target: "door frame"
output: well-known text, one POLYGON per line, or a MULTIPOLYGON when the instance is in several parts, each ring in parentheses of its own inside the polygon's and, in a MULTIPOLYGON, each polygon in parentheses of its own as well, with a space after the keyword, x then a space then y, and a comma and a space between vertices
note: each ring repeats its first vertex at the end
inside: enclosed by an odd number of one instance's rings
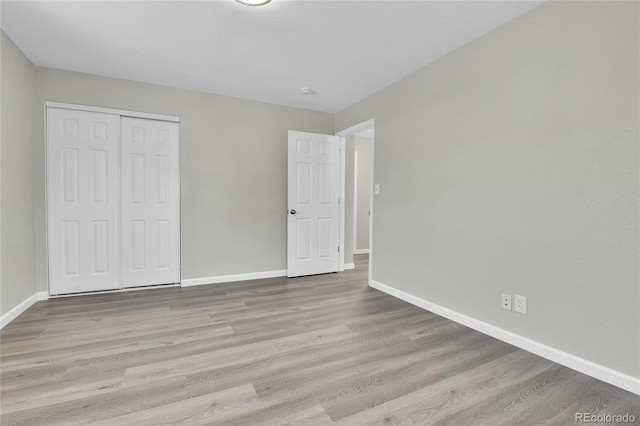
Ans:
POLYGON ((369 258, 368 279, 370 282, 372 278, 373 256, 373 233, 374 211, 374 197, 375 167, 375 119, 370 119, 335 133, 340 137, 340 151, 341 155, 340 176, 341 181, 340 188, 340 245, 341 249, 340 260, 340 271, 344 271, 345 241, 346 198, 346 137, 360 133, 367 130, 371 130, 371 156, 372 160, 371 167, 371 175, 370 190, 371 194, 369 206, 370 211, 369 230, 369 258))
MULTIPOLYGON (((100 293, 120 292, 150 289, 156 286, 125 288, 121 287, 114 290, 94 291, 61 295, 51 295, 50 280, 49 231, 49 224, 48 175, 48 133, 47 112, 48 108, 54 108, 102 113, 116 115, 120 118, 125 117, 156 120, 176 123, 180 124, 180 117, 153 113, 92 106, 59 102, 55 101, 44 101, 44 128, 45 154, 45 168, 44 172, 45 180, 45 189, 44 193, 45 197, 44 209, 45 217, 45 227, 44 231, 45 239, 45 257, 46 261, 45 276, 45 280, 47 287, 47 292, 50 298, 77 296, 100 293)), ((176 286, 180 286, 180 283, 162 285, 162 287, 176 286)), ((179 201, 179 221, 181 221, 181 201, 179 201)), ((181 186, 178 187, 178 199, 181 200, 181 186)), ((180 162, 180 151, 178 151, 178 163, 181 177, 180 162)), ((120 187, 120 168, 118 168, 118 187, 120 187)), ((118 120, 118 137, 120 137, 120 123, 118 120)), ((122 277, 120 273, 119 280, 122 285, 122 277)), ((179 257, 182 258, 181 253, 181 243, 179 257)), ((121 247, 119 247, 119 255, 121 255, 121 247)), ((118 226, 120 229, 120 222, 118 226)))
POLYGON ((150 119, 155 120, 180 123, 180 117, 176 116, 158 114, 109 108, 66 103, 51 101, 45 101, 45 112, 47 107, 60 108, 64 109, 77 110, 91 112, 105 113, 110 114, 135 118, 150 119))

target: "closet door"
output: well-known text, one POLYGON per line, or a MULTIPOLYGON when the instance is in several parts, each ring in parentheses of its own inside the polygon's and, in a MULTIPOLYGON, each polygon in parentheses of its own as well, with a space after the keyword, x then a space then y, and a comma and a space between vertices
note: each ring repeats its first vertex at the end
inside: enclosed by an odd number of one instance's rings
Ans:
POLYGON ((118 223, 118 125, 119 117, 115 115, 54 108, 47 108, 47 184, 49 267, 50 295, 106 290, 119 288, 118 223))
POLYGON ((121 213, 122 235, 122 287, 132 287, 172 283, 178 283, 180 279, 180 242, 179 153, 179 124, 153 120, 122 117, 121 122, 121 213))

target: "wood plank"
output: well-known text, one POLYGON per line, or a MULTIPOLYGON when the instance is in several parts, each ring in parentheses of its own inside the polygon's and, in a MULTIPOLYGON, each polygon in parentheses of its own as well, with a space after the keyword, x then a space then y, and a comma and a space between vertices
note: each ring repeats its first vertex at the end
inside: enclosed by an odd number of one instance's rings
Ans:
POLYGON ((640 420, 640 397, 541 358, 406 303, 367 286, 368 255, 356 255, 356 269, 342 273, 294 278, 273 278, 186 288, 170 288, 55 299, 37 303, 0 331, 0 423, 37 425, 132 424, 326 425, 435 424, 574 424, 575 413, 608 414, 631 414, 640 420))

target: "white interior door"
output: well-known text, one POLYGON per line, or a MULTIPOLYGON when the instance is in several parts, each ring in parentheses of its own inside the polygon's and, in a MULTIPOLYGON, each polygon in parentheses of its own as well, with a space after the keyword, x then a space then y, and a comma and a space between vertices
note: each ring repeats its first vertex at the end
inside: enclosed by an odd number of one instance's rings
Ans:
POLYGON ((122 281, 123 287, 132 287, 172 283, 178 283, 180 279, 180 229, 179 160, 179 123, 124 117, 121 121, 121 171, 122 281))
POLYGON ((119 287, 118 228, 118 115, 88 112, 56 108, 47 108, 47 182, 50 295, 115 289, 119 287))
POLYGON ((340 138, 336 136, 289 131, 288 140, 288 222, 287 245, 287 276, 291 277, 339 271, 339 236, 340 138))

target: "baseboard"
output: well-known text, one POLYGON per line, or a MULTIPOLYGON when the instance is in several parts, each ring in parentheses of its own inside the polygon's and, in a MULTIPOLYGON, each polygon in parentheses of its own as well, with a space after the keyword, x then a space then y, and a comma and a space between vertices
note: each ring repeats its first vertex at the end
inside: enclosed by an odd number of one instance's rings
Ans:
POLYGON ((633 393, 640 395, 640 379, 579 357, 495 326, 425 300, 389 286, 370 279, 370 286, 395 297, 483 333, 572 369, 621 388, 633 393))
POLYGON ((48 292, 36 292, 13 308, 9 311, 0 317, 0 329, 4 328, 4 327, 37 302, 43 300, 48 300, 48 292))
POLYGON ((344 270, 348 270, 355 269, 355 264, 353 263, 347 263, 349 264, 344 264, 344 270))
POLYGON ((185 279, 181 280, 181 286, 186 287, 202 285, 223 283, 240 281, 260 279, 286 276, 287 272, 286 270, 275 270, 273 271, 265 271, 261 272, 237 274, 216 276, 199 278, 185 279))
POLYGON ((353 252, 353 254, 369 254, 370 250, 368 249, 355 249, 353 252))

